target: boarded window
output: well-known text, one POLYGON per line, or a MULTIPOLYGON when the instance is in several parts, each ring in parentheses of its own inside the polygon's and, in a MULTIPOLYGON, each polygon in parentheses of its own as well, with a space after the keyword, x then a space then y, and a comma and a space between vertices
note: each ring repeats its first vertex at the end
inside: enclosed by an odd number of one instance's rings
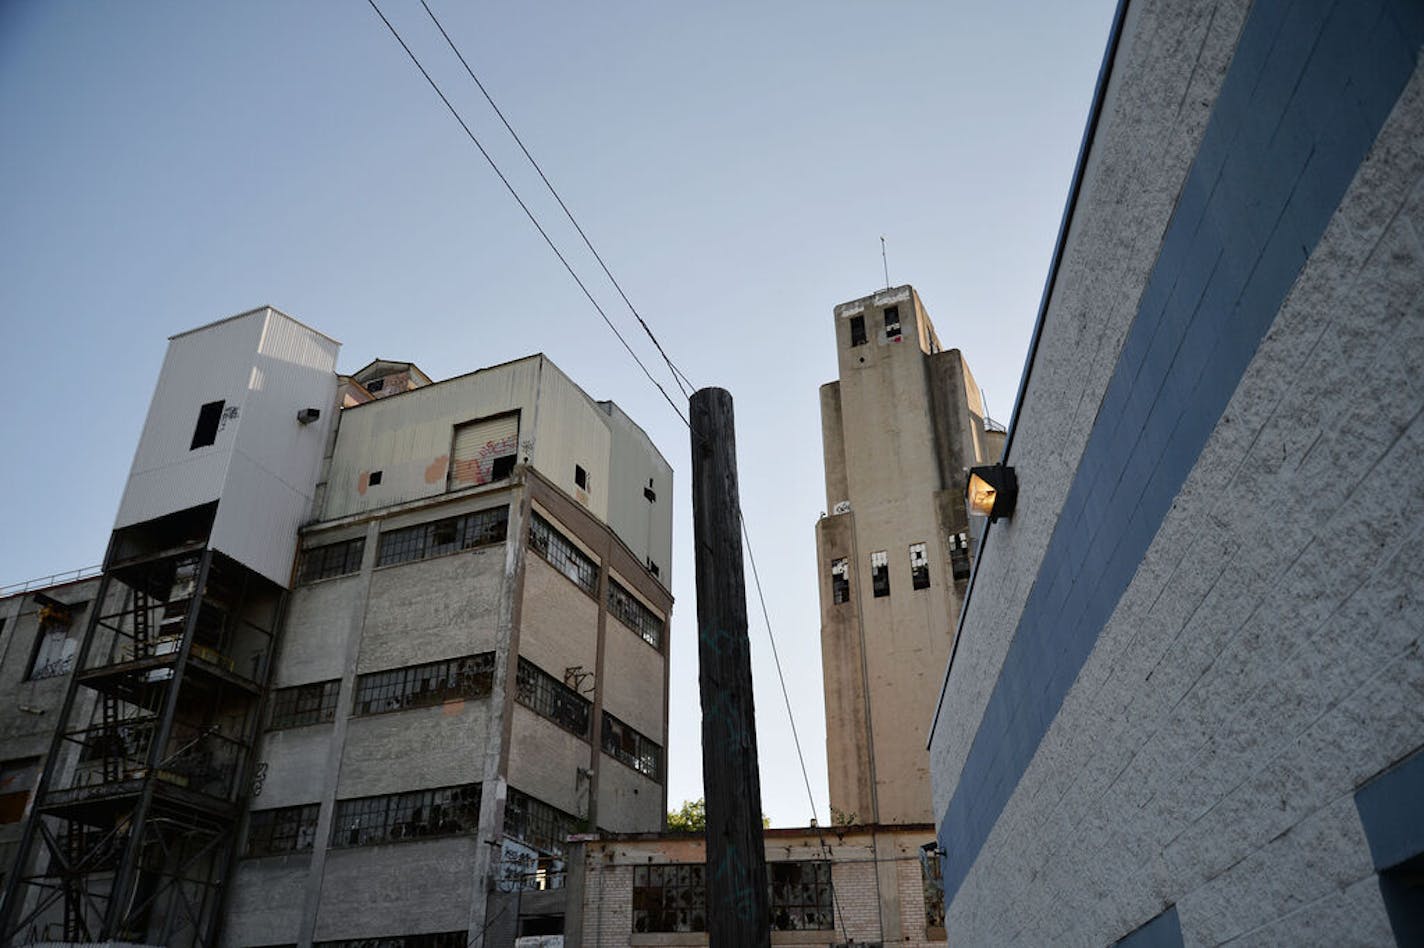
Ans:
POLYGON ((889 596, 890 592, 888 569, 888 555, 886 551, 878 551, 872 553, 870 557, 873 592, 874 597, 878 598, 889 596))
POLYGON ((0 763, 0 824, 16 823, 23 819, 25 808, 38 779, 41 766, 40 758, 34 757, 7 761, 0 763))
POLYGON ((866 344, 867 339, 864 316, 862 315, 852 316, 849 323, 850 327, 851 346, 854 347, 866 344))
POLYGON ((518 449, 519 412, 507 414, 455 426, 448 480, 448 489, 453 490, 493 482, 507 478, 512 473, 518 449))
POLYGON ((832 599, 834 604, 842 604, 850 601, 850 586, 848 574, 848 561, 845 557, 831 560, 831 575, 832 599))
POLYGON ((190 445, 190 450, 214 444, 222 415, 225 401, 219 400, 202 405, 190 445))
POLYGON ((247 856, 260 856, 309 851, 313 848, 320 804, 309 804, 283 808, 253 811, 250 818, 246 850, 247 856))
POLYGON ((562 856, 565 850, 567 836, 577 831, 579 821, 574 816, 511 787, 508 791, 505 809, 504 834, 525 843, 544 854, 562 856))
POLYGON ((577 487, 584 490, 588 490, 588 475, 586 470, 580 465, 575 465, 575 469, 574 480, 577 487))
POLYGON ((909 555, 913 589, 924 589, 930 587, 930 577, 925 543, 921 542, 909 545, 909 555))
POLYGON ((884 311, 884 317, 886 338, 891 339, 895 338, 901 335, 901 325, 897 306, 889 306, 884 311))

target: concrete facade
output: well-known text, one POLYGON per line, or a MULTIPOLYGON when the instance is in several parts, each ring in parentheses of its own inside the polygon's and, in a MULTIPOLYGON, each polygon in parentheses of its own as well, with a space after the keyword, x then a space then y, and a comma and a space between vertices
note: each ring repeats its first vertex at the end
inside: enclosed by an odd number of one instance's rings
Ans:
POLYGON ((1116 24, 1005 454, 1021 486, 1014 516, 987 528, 931 734, 935 798, 950 938, 965 944, 1414 944, 1407 882, 1424 849, 1419 758, 1424 731, 1420 523, 1424 521, 1424 397, 1418 385, 1424 288, 1424 76, 1418 68, 1424 17, 1413 3, 1132 2, 1116 24))
POLYGON ((931 816, 927 735, 920 725, 938 695, 937 671, 947 660, 968 572, 971 541, 963 501, 967 468, 996 459, 1003 434, 987 424, 979 390, 959 350, 943 350, 923 304, 911 286, 901 286, 836 306, 834 316, 840 378, 821 387, 827 513, 817 524, 828 763, 833 821, 841 824, 930 822, 931 816), (873 574, 883 557, 885 574, 879 581, 873 574))

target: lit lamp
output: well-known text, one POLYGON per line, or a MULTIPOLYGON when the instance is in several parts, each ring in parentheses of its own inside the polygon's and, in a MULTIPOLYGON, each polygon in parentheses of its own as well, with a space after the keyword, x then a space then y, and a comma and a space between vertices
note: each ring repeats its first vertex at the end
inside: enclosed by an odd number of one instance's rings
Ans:
POLYGON ((970 514, 987 517, 991 522, 1001 518, 1010 518, 1014 510, 1017 492, 1017 484, 1014 470, 1002 463, 993 465, 976 467, 970 469, 966 493, 966 504, 970 514))

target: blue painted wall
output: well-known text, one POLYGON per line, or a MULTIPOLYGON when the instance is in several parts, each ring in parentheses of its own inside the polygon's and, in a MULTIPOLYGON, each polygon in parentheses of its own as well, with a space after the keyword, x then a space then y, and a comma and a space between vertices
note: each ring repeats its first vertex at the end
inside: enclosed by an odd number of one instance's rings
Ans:
POLYGON ((956 787, 941 823, 946 902, 952 901, 1051 724, 1269 327, 1415 67, 1424 32, 1424 4, 1416 0, 1260 0, 1250 12, 1201 145, 1178 201, 1059 518, 956 787))

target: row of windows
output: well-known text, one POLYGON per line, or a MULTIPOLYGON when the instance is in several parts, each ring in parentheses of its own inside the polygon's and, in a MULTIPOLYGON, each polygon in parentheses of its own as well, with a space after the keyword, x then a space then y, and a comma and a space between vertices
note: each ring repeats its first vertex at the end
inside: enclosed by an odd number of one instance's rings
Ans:
MULTIPOLYGON (((635 933, 680 932, 702 932, 707 930, 706 884, 708 870, 701 863, 634 866, 632 928, 635 933)), ((825 861, 767 862, 769 904, 773 930, 832 930, 834 925, 831 865, 825 861)))
MULTIPOLYGON (((883 311, 885 334, 886 339, 894 339, 902 334, 901 325, 897 306, 889 306, 883 311)), ((850 318, 851 347, 867 344, 868 339, 866 332, 865 319, 864 315, 857 315, 850 318)))
POLYGON ((470 656, 361 675, 357 678, 354 711, 358 715, 376 714, 440 704, 450 700, 483 697, 491 694, 494 665, 494 652, 486 652, 470 656))
POLYGON ((313 942, 313 948, 467 948, 467 932, 462 931, 396 936, 384 936, 372 938, 322 941, 313 942))
POLYGON ((606 753, 656 781, 661 782, 663 750, 658 744, 605 711, 603 712, 601 749, 606 753))
POLYGON ((298 572, 297 583, 308 583, 358 572, 361 567, 365 541, 364 536, 353 539, 311 548, 304 550, 298 572))
POLYGON ((391 841, 474 832, 478 829, 481 792, 480 783, 462 786, 337 801, 333 824, 332 847, 337 848, 362 846, 391 841))
MULTIPOLYGON (((931 586, 926 543, 920 542, 909 545, 909 558, 912 587, 917 590, 931 586)), ((842 604, 850 601, 850 589, 849 566, 847 558, 836 558, 831 561, 830 577, 833 604, 842 604)), ((890 596, 890 583, 887 551, 875 551, 870 554, 870 564, 873 596, 877 598, 890 596)), ((969 570, 967 538, 963 533, 951 538, 951 563, 954 579, 967 578, 969 570)))
POLYGON ((518 661, 516 697, 518 701, 544 717, 583 739, 588 738, 591 703, 567 685, 540 669, 522 656, 518 661))
POLYGON ((537 512, 532 511, 528 546, 537 553, 589 595, 596 596, 598 583, 598 567, 594 560, 584 553, 537 512))
POLYGON ((504 834, 523 842, 544 854, 558 856, 564 856, 566 837, 578 831, 579 822, 577 818, 544 802, 511 787, 508 791, 504 815, 504 834))
POLYGON ((607 604, 609 612, 655 648, 660 650, 665 623, 656 614, 610 577, 608 585, 607 604))
POLYGON ((409 562, 504 541, 507 533, 508 507, 499 507, 392 530, 381 534, 377 560, 377 567, 409 562))

